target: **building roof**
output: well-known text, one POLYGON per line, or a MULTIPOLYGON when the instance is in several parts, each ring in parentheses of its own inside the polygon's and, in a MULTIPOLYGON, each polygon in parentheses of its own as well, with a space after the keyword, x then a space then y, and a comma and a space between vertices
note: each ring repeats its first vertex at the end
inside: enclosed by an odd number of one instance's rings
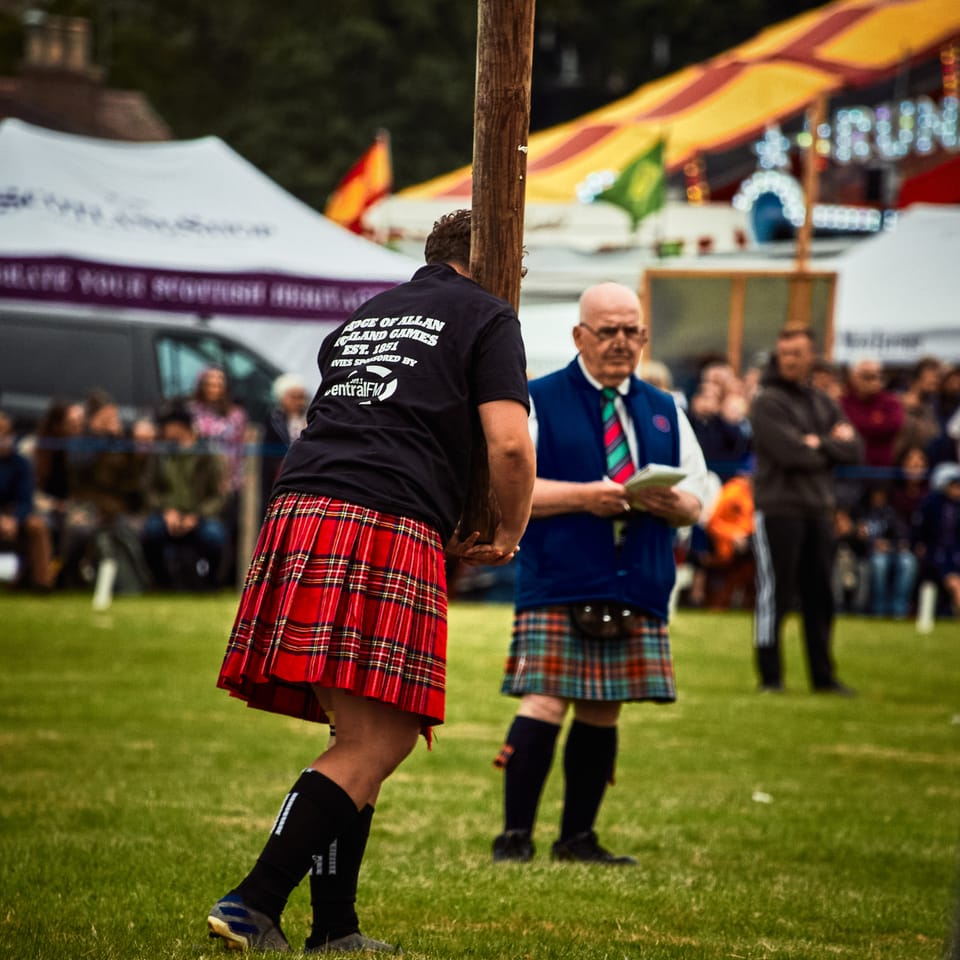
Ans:
POLYGON ((25 56, 17 77, 0 77, 0 118, 15 118, 50 129, 81 135, 140 142, 171 139, 171 130, 141 92, 111 89, 104 85, 102 71, 91 62, 90 23, 83 18, 40 15, 27 21, 25 56))

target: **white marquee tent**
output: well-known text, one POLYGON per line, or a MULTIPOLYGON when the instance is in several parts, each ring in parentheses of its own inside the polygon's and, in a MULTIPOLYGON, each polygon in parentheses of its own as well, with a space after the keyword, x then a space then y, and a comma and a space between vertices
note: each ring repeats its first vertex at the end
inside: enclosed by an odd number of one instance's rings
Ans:
POLYGON ((130 143, 72 136, 9 119, 0 123, 0 323, 3 309, 30 307, 55 310, 122 311, 127 315, 206 318, 285 368, 311 374, 322 335, 368 297, 409 277, 421 262, 351 234, 294 198, 215 136, 182 142, 130 143))
POLYGON ((834 359, 844 363, 874 356, 889 364, 909 364, 926 355, 954 363, 960 361, 960 206, 916 205, 901 213, 894 229, 862 241, 837 258, 832 266, 838 274, 834 319, 835 339, 834 359))

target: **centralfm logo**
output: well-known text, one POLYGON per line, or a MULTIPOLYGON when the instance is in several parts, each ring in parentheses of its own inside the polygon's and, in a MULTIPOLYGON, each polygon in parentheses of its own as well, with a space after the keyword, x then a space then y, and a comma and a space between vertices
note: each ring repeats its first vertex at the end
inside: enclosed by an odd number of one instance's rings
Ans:
POLYGON ((392 369, 379 365, 369 365, 361 370, 352 371, 345 382, 331 385, 325 392, 325 396, 344 397, 357 399, 360 405, 368 405, 375 401, 383 403, 397 391, 398 381, 392 369))

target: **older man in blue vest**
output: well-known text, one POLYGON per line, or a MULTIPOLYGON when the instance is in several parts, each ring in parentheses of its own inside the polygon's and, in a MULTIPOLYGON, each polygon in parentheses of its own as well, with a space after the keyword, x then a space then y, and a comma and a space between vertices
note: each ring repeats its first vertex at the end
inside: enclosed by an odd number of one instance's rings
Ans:
POLYGON ((495 764, 505 771, 504 830, 493 842, 494 861, 529 861, 534 855, 533 833, 537 809, 566 712, 572 707, 574 716, 563 748, 564 804, 558 838, 550 850, 554 860, 620 865, 637 863, 632 857, 615 855, 600 845, 594 826, 607 784, 612 781, 617 751, 617 726, 622 703, 637 701, 673 702, 676 695, 667 627, 669 598, 675 580, 674 529, 697 521, 708 489, 704 458, 689 423, 672 396, 643 382, 634 374, 648 336, 637 294, 620 284, 604 283, 587 289, 580 299, 580 322, 572 331, 578 356, 564 369, 530 383, 530 428, 538 453, 531 521, 518 554, 516 618, 501 692, 521 699, 519 709, 495 764), (634 489, 627 481, 647 463, 679 468, 687 475, 679 483, 634 489))

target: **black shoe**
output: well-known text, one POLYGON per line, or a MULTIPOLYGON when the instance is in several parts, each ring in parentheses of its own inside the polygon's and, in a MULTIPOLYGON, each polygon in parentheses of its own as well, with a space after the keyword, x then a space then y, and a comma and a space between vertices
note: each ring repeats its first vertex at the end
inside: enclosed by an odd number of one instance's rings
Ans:
POLYGON ((637 860, 629 856, 618 856, 613 854, 599 845, 596 833, 591 831, 576 835, 566 840, 558 840, 553 844, 551 852, 552 859, 560 861, 571 861, 587 863, 599 863, 609 865, 637 865, 637 860))
POLYGON ((492 850, 494 862, 529 862, 533 857, 535 848, 529 831, 523 830, 509 830, 497 836, 493 841, 492 850))
POLYGON ((857 696, 857 692, 852 688, 839 681, 831 682, 833 683, 815 687, 813 692, 833 695, 848 698, 852 698, 857 696))
POLYGON ((370 952, 403 954, 403 950, 399 947, 367 937, 357 931, 334 940, 328 940, 321 944, 313 946, 307 945, 304 949, 304 954, 343 953, 370 952))

